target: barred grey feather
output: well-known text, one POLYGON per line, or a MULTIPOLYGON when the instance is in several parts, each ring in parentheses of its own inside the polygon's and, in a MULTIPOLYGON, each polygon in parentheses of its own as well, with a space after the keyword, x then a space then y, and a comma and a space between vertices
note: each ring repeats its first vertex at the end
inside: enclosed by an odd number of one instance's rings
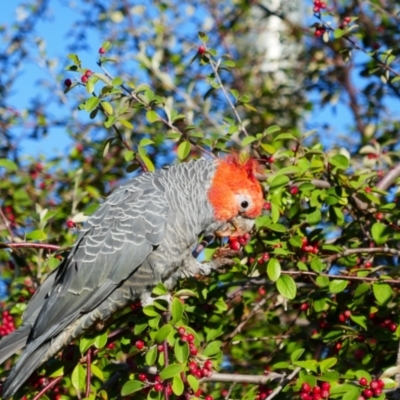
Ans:
POLYGON ((3 400, 12 397, 34 370, 72 340, 82 334, 96 322, 106 320, 116 311, 137 298, 145 298, 157 283, 164 282, 170 289, 180 277, 188 276, 198 273, 202 268, 191 254, 200 234, 210 235, 222 225, 214 221, 212 208, 207 199, 207 192, 217 165, 215 161, 198 160, 155 172, 141 175, 121 186, 110 195, 84 226, 68 256, 56 271, 52 273, 39 289, 29 304, 23 319, 23 325, 15 332, 0 341, 0 363, 24 346, 25 350, 3 386, 3 400))

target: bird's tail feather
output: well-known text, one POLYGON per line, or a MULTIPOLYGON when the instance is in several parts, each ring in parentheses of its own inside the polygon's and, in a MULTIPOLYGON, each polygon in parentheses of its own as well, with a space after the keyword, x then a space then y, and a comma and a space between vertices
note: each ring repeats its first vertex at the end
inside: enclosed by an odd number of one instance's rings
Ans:
POLYGON ((31 324, 26 324, 28 325, 23 325, 17 330, 4 337, 0 341, 0 365, 6 360, 14 354, 25 346, 31 329, 31 324))

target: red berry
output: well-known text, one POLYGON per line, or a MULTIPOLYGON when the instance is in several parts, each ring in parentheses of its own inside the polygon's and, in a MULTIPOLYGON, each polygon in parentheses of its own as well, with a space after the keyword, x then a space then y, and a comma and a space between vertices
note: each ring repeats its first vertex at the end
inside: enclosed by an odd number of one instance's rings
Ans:
POLYGON ((190 349, 190 353, 192 356, 196 356, 198 353, 198 352, 197 348, 193 347, 191 348, 190 349))
POLYGON ((295 186, 290 188, 290 193, 293 195, 297 195, 299 191, 299 188, 295 186))
POLYGON ((213 366, 212 362, 209 360, 207 360, 204 364, 204 368, 205 368, 210 371, 212 370, 213 366))
POLYGON ((147 378, 148 377, 144 374, 142 373, 138 375, 138 379, 141 381, 145 381, 147 378))
POLYGON ((99 50, 99 54, 103 54, 107 51, 102 47, 100 47, 99 50))
POLYGON ((231 250, 236 250, 234 251, 240 250, 241 245, 240 244, 238 240, 239 239, 233 238, 229 240, 229 246, 231 250))
POLYGON ((300 309, 301 311, 305 311, 309 309, 309 305, 306 301, 304 304, 303 302, 300 306, 300 309))
POLYGON ((206 51, 206 47, 202 45, 198 47, 198 53, 201 55, 205 54, 206 51))
POLYGON ((262 258, 263 261, 265 262, 269 260, 270 258, 269 254, 267 253, 263 253, 262 258))
POLYGON ((161 344, 157 346, 158 351, 160 352, 164 352, 164 346, 165 345, 161 344))
POLYGON ((135 347, 139 350, 143 349, 145 345, 145 343, 143 341, 139 340, 135 343, 135 347))
POLYGON ((346 320, 346 316, 345 318, 344 314, 339 314, 338 319, 340 322, 345 322, 346 320))
POLYGON ((371 194, 371 190, 372 191, 370 187, 366 187, 365 190, 365 192, 369 194, 370 192, 371 194))
POLYGON ((329 382, 322 382, 321 385, 321 389, 324 391, 330 391, 331 386, 329 382))
POLYGON ((383 218, 383 213, 379 212, 375 214, 375 216, 377 220, 382 220, 383 218))
POLYGON ((366 263, 365 261, 364 267, 367 268, 371 268, 372 266, 372 262, 368 261, 366 263))
POLYGON ((86 83, 88 81, 88 77, 85 75, 84 74, 81 78, 81 82, 84 83, 86 83))
POLYGON ((378 387, 378 388, 382 388, 380 389, 384 388, 385 384, 383 380, 379 379, 378 381, 377 379, 378 387))
POLYGON ((373 393, 374 397, 378 397, 382 394, 382 390, 381 388, 377 388, 373 390, 373 393))
POLYGON ((306 382, 304 382, 301 387, 301 391, 305 393, 309 393, 311 390, 311 386, 306 382))
POLYGON ((264 209, 268 211, 271 210, 271 203, 269 202, 265 202, 263 206, 264 209))
POLYGON ((330 395, 330 392, 327 390, 322 390, 321 393, 321 397, 324 399, 328 399, 330 395))
POLYGON ((213 397, 211 395, 207 395, 204 399, 205 400, 213 400, 213 397))
POLYGON ((335 348, 336 350, 340 350, 342 347, 342 343, 338 342, 337 344, 336 342, 335 348))
POLYGON ((321 400, 322 398, 321 394, 317 393, 318 394, 314 394, 312 397, 312 400, 321 400))
POLYGON ((72 80, 68 78, 66 80, 65 78, 64 84, 66 87, 70 87, 72 84, 72 80))
POLYGON ((367 379, 365 377, 361 377, 359 380, 359 384, 363 386, 366 386, 368 383, 367 379))
POLYGON ((372 380, 369 386, 371 387, 369 388, 373 390, 378 388, 379 386, 378 387, 378 382, 376 380, 372 380))
POLYGON ((89 78, 89 77, 93 75, 93 72, 92 71, 88 69, 88 70, 85 71, 85 76, 89 78))
POLYGON ((388 327, 388 328, 391 332, 395 332, 397 329, 397 324, 393 323, 391 323, 388 327))
POLYGON ((184 335, 186 331, 184 327, 180 327, 178 328, 178 332, 180 335, 184 335))
POLYGON ((266 294, 266 289, 264 287, 260 287, 258 290, 258 292, 261 296, 265 296, 266 294))
POLYGON ((318 386, 314 386, 312 390, 313 394, 320 394, 321 390, 322 389, 318 386))
POLYGON ((369 389, 365 389, 362 393, 363 396, 368 399, 369 398, 373 397, 373 391, 369 389))
POLYGON ((67 223, 67 227, 69 228, 73 228, 75 227, 75 223, 71 220, 68 220, 67 223))
POLYGON ((181 341, 183 342, 187 342, 188 340, 188 336, 186 334, 182 334, 184 335, 181 335, 181 341))
POLYGON ((188 342, 193 342, 194 340, 195 339, 193 334, 188 334, 187 337, 188 342))
POLYGON ((163 389, 163 384, 159 383, 156 383, 154 386, 154 390, 158 392, 161 392, 163 389))
POLYGON ((345 312, 343 313, 346 318, 350 318, 351 314, 351 311, 349 310, 345 310, 347 311, 343 311, 345 312))

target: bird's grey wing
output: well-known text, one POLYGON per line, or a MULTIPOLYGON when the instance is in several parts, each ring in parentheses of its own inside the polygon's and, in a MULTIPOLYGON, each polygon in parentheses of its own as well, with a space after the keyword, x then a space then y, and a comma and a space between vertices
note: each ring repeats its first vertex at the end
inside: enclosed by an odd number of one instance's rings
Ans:
POLYGON ((84 229, 56 277, 54 285, 37 318, 28 341, 39 339, 38 345, 49 338, 54 337, 79 316, 92 310, 108 297, 113 291, 137 269, 150 253, 162 240, 165 233, 169 210, 163 187, 160 183, 156 174, 146 174, 136 178, 133 182, 122 186, 114 192, 87 222, 84 229))

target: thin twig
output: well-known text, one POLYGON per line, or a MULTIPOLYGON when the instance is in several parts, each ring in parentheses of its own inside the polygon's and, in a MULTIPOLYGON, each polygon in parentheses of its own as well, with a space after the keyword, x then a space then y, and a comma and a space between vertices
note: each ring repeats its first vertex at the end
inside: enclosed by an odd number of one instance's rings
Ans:
POLYGON ((301 368, 299 367, 298 367, 285 379, 284 380, 281 384, 277 386, 273 392, 266 398, 266 400, 270 400, 272 399, 280 393, 286 383, 289 382, 300 372, 301 368))
POLYGON ((218 373, 214 373, 209 377, 205 377, 201 379, 201 382, 218 382, 241 383, 248 383, 261 385, 273 380, 277 379, 281 379, 285 377, 285 374, 271 373, 267 375, 254 375, 236 374, 218 373))
POLYGON ((376 188, 380 189, 381 190, 386 190, 393 184, 396 179, 400 177, 400 164, 398 164, 392 169, 377 183, 376 188))
POLYGON ((247 136, 249 135, 238 112, 235 106, 232 102, 223 84, 219 74, 217 66, 216 66, 211 58, 209 60, 212 69, 223 93, 236 118, 240 126, 241 131, 247 136))
POLYGON ((86 361, 86 365, 87 369, 86 374, 86 388, 85 397, 88 398, 90 394, 91 386, 91 362, 92 350, 90 347, 87 352, 86 361))
POLYGON ((21 248, 30 248, 41 249, 45 249, 53 251, 58 251, 62 249, 61 246, 49 244, 41 243, 20 242, 12 243, 0 243, 0 248, 8 248, 12 249, 21 248))
POLYGON ((2 209, 2 207, 0 207, 0 215, 5 225, 7 230, 9 233, 11 240, 13 241, 15 240, 14 237, 13 233, 11 229, 10 223, 9 221, 5 215, 2 209))
POLYGON ((60 381, 65 376, 61 375, 50 382, 32 399, 35 400, 39 400, 42 396, 43 395, 60 381))

